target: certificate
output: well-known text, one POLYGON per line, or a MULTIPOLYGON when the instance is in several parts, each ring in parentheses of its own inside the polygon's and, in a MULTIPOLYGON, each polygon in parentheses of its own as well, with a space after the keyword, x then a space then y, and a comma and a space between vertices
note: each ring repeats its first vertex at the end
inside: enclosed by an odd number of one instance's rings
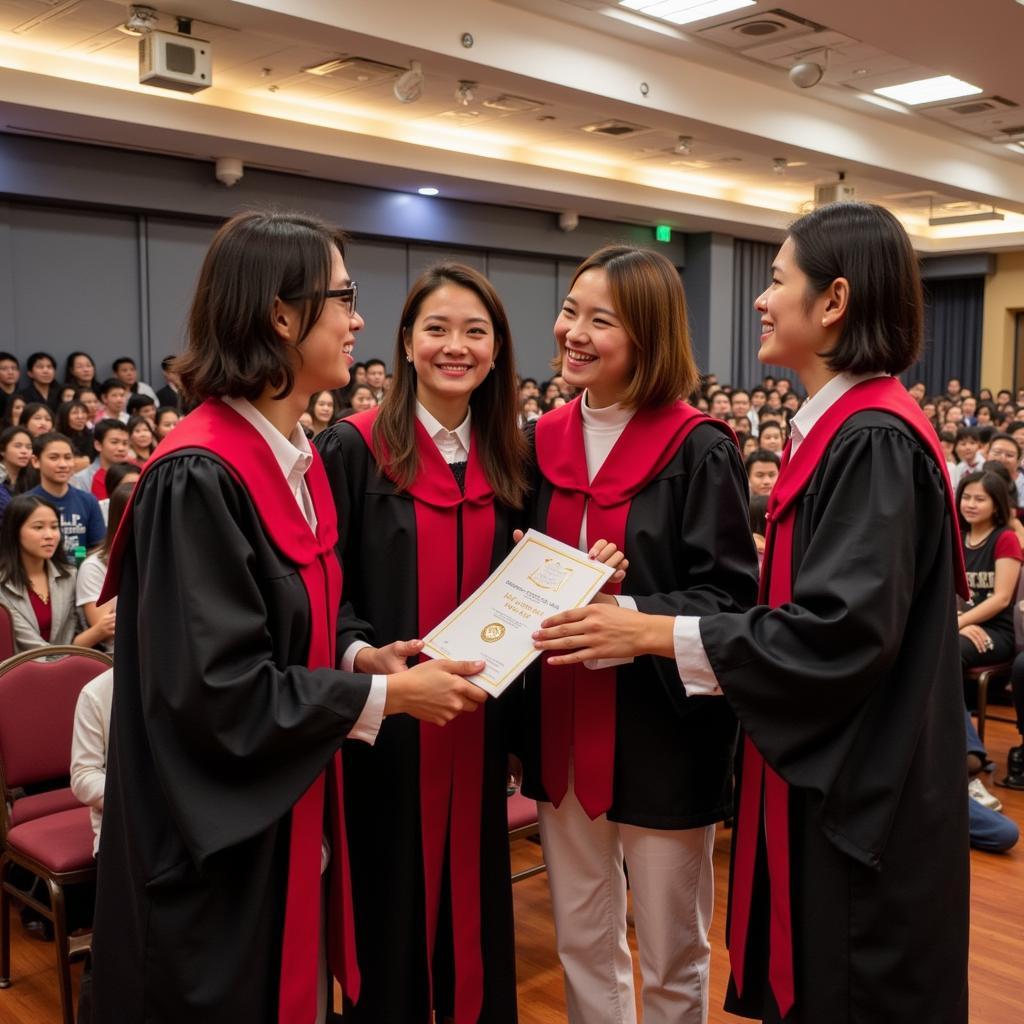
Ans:
POLYGON ((508 687, 541 652, 534 648, 532 634, 552 615, 588 604, 615 571, 611 567, 593 560, 579 550, 531 529, 485 582, 477 590, 424 638, 424 653, 433 658, 485 661, 485 670, 467 678, 495 697, 508 687))

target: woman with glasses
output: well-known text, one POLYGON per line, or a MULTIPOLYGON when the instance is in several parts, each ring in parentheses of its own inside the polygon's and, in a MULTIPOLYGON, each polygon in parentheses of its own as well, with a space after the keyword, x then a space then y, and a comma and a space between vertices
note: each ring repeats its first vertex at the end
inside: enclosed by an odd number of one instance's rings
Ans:
POLYGON ((188 348, 177 364, 185 394, 201 403, 165 441, 140 478, 111 553, 102 602, 117 594, 120 615, 94 938, 93 1022, 304 1024, 325 1020, 329 965, 350 999, 359 997, 359 963, 353 937, 339 747, 344 743, 374 743, 384 715, 404 712, 442 723, 482 699, 466 679, 480 664, 441 662, 376 675, 336 669, 336 618, 343 576, 335 553, 338 526, 323 466, 296 425, 313 393, 345 384, 361 317, 355 312, 342 235, 318 220, 298 214, 247 212, 230 220, 218 231, 205 258, 190 315, 188 348))

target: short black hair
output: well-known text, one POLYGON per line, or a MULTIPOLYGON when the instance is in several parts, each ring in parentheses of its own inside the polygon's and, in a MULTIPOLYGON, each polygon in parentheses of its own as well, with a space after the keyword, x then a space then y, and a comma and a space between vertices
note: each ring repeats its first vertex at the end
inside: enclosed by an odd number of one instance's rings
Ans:
POLYGON ((295 383, 289 346, 282 341, 272 324, 272 312, 277 298, 301 309, 296 352, 321 315, 330 283, 334 250, 344 257, 344 233, 321 220, 301 213, 247 211, 234 216, 218 230, 204 259, 189 316, 187 351, 171 367, 179 374, 186 401, 197 403, 209 397, 233 397, 254 400, 271 387, 277 399, 289 395, 295 383))
POLYGON ((972 439, 980 443, 981 440, 979 428, 968 426, 967 427, 961 426, 956 431, 955 442, 958 443, 962 440, 968 439, 972 439))
POLYGON ((111 365, 112 369, 115 373, 121 365, 129 364, 136 368, 137 366, 135 360, 127 356, 122 356, 114 360, 111 365))
POLYGON ((115 463, 108 468, 104 482, 107 490, 108 496, 112 494, 124 479, 125 476, 135 473, 140 475, 141 471, 137 464, 131 461, 127 461, 123 463, 115 463))
POLYGON ((944 429, 938 432, 939 439, 944 442, 951 443, 955 443, 957 439, 955 431, 948 429, 944 429))
POLYGON ((74 446, 69 437, 58 431, 50 431, 34 438, 32 446, 33 450, 33 455, 38 458, 50 444, 58 442, 68 443, 73 455, 75 452, 74 446))
POLYGON ((781 467, 781 460, 777 454, 768 450, 759 448, 751 452, 747 457, 744 464, 748 477, 754 463, 759 462, 765 462, 772 463, 777 467, 781 467))
POLYGON ((0 362, 9 361, 13 361, 16 365, 20 367, 20 363, 16 356, 8 352, 4 351, 0 351, 0 362))
POLYGON ((93 438, 95 442, 102 442, 108 433, 114 430, 119 430, 123 432, 127 435, 129 433, 127 425, 118 419, 108 417, 99 420, 95 425, 93 429, 93 438))
POLYGON ((111 389, 117 389, 127 390, 125 383, 118 378, 114 377, 104 380, 98 387, 96 393, 101 399, 105 397, 111 389))
POLYGON ((906 231, 894 215, 882 207, 862 202, 835 202, 821 207, 798 219, 787 232, 794 245, 796 263, 809 280, 809 301, 829 288, 837 278, 845 278, 850 285, 849 300, 838 341, 830 352, 824 354, 828 368, 837 372, 899 374, 917 361, 921 350, 923 330, 923 302, 918 260, 906 231))
POLYGON ((1020 445, 1010 434, 1001 432, 994 435, 989 443, 990 445, 997 441, 1004 441, 1013 445, 1016 449, 1019 457, 1022 454, 1020 445))
POLYGON ((980 425, 975 428, 978 434, 978 437, 981 444, 987 446, 998 431, 994 426, 988 425, 980 425))
POLYGON ((173 369, 173 364, 178 357, 173 355, 168 355, 163 358, 160 363, 161 369, 165 371, 169 369, 173 369))
POLYGON ((367 370, 372 367, 378 365, 386 370, 386 364, 382 359, 374 357, 367 360, 364 365, 367 370))
POLYGON ((767 531, 767 508, 769 499, 767 495, 752 495, 749 500, 749 523, 751 532, 764 536, 767 531))
POLYGON ((33 352, 28 358, 26 362, 26 370, 32 370, 36 363, 44 359, 49 360, 56 371, 56 360, 49 352, 33 352))
POLYGON ((151 405, 155 408, 157 404, 156 400, 150 396, 145 394, 133 394, 129 397, 126 410, 130 416, 136 414, 138 410, 151 405))

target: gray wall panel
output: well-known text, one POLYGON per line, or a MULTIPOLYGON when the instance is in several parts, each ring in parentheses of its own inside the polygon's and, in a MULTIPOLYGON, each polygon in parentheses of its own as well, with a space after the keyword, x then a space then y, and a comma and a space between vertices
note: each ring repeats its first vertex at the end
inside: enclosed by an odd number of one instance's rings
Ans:
POLYGON ((489 277, 503 300, 509 320, 516 352, 516 361, 521 375, 535 376, 541 379, 548 374, 547 364, 554 351, 552 328, 559 305, 557 262, 511 256, 492 255, 488 259, 489 277))
POLYGON ((346 265, 352 278, 358 282, 358 308, 367 324, 357 337, 354 355, 357 361, 363 362, 372 357, 381 358, 390 366, 392 359, 399 318, 407 291, 407 247, 401 243, 358 240, 353 240, 346 245, 346 265))

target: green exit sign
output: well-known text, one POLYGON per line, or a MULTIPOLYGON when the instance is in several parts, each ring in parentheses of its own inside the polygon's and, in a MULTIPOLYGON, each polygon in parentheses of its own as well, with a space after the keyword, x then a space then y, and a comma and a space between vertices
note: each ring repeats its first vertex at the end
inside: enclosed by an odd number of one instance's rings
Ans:
POLYGON ((655 229, 655 235, 656 241, 663 243, 671 242, 672 234, 671 227, 667 225, 658 225, 655 229))

